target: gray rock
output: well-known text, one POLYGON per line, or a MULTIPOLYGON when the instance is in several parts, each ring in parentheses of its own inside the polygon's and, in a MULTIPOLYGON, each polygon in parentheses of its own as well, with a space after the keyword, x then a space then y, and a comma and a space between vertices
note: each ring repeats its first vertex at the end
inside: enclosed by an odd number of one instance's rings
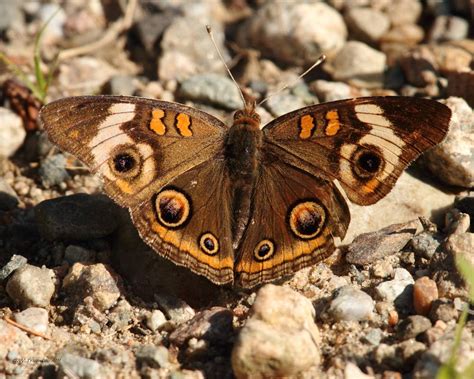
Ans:
POLYGON ((459 313, 454 304, 451 300, 445 299, 438 299, 433 302, 429 314, 429 318, 434 322, 440 320, 446 322, 446 323, 458 319, 459 313))
POLYGON ((436 18, 432 25, 429 38, 430 42, 437 42, 452 41, 461 40, 467 38, 469 29, 469 22, 463 18, 450 15, 441 15, 436 18))
POLYGON ((348 247, 348 251, 346 257, 346 261, 353 264, 366 265, 384 257, 397 253, 411 240, 414 235, 422 230, 422 226, 419 219, 406 223, 391 225, 376 232, 362 234, 355 238, 353 242, 348 247))
POLYGON ((424 154, 423 161, 435 175, 446 183, 472 189, 474 185, 474 112, 464 100, 460 98, 451 97, 442 102, 448 106, 453 111, 449 131, 446 138, 443 142, 424 154))
POLYGON ((330 55, 338 51, 343 45, 347 36, 347 30, 341 15, 333 8, 322 2, 295 2, 279 1, 265 3, 258 11, 243 24, 238 34, 238 41, 241 46, 248 46, 261 50, 265 55, 288 64, 299 65, 308 65, 314 63, 322 53, 330 55))
POLYGON ((16 270, 26 265, 28 260, 24 257, 20 255, 13 255, 10 259, 8 263, 3 266, 0 270, 0 282, 4 280, 11 274, 16 270))
POLYGON ((178 94, 185 99, 212 104, 229 109, 234 110, 243 106, 238 89, 229 77, 222 75, 209 73, 211 74, 207 74, 195 75, 183 81, 178 94))
POLYGON ((254 304, 252 308, 252 314, 240 332, 232 352, 232 366, 236 378, 265 377, 293 377, 319 364, 320 360, 319 343, 319 332, 314 322, 315 311, 311 303, 308 299, 289 288, 272 285, 266 285, 259 290, 254 304))
POLYGON ((327 102, 334 101, 356 97, 361 95, 360 91, 357 90, 345 83, 341 82, 334 82, 323 80, 317 80, 311 83, 311 88, 323 102, 327 102))
POLYGON ((21 312, 13 314, 15 321, 24 326, 38 333, 46 334, 48 327, 48 311, 42 308, 34 307, 30 307, 21 312))
POLYGON ((95 251, 89 250, 83 247, 75 245, 70 245, 65 248, 64 254, 64 259, 68 264, 72 265, 77 262, 94 262, 96 257, 95 251))
POLYGON ((423 232, 418 235, 413 237, 410 242, 410 246, 413 251, 417 254, 427 259, 431 259, 431 258, 436 252, 440 245, 440 243, 431 233, 427 232, 423 232))
POLYGON ((303 100, 295 96, 290 94, 286 94, 282 93, 283 94, 278 94, 274 96, 270 97, 266 103, 266 106, 270 112, 273 116, 278 117, 289 112, 296 110, 305 106, 306 105, 303 100))
POLYGON ((4 178, 0 178, 0 210, 6 211, 15 209, 19 202, 18 196, 12 187, 8 183, 4 178))
POLYGON ((336 321, 346 320, 344 321, 354 321, 367 320, 371 319, 373 315, 374 305, 375 304, 372 298, 366 293, 353 287, 348 285, 340 288, 336 291, 334 298, 331 300, 328 312, 336 321))
POLYGON ((225 69, 214 48, 205 29, 205 25, 208 24, 212 26, 214 37, 219 48, 225 59, 228 55, 224 43, 224 33, 222 25, 218 23, 208 15, 199 16, 193 15, 186 15, 173 19, 170 25, 163 34, 160 46, 162 54, 158 62, 158 76, 162 81, 173 80, 181 81, 194 75, 202 73, 215 72, 225 73, 225 69))
POLYGON ((49 240, 86 240, 104 237, 110 235, 116 228, 118 224, 118 207, 108 197, 101 195, 94 195, 78 194, 44 201, 35 207, 35 218, 42 237, 49 240))
POLYGON ((367 342, 372 345, 375 346, 379 345, 382 339, 383 335, 383 334, 382 330, 377 328, 378 329, 371 329, 366 333, 363 335, 362 340, 367 342))
POLYGON ((35 307, 47 307, 50 303, 52 297, 55 291, 54 274, 52 270, 45 268, 41 268, 27 264, 16 270, 7 282, 6 289, 7 292, 14 302, 20 304, 21 308, 35 307))
POLYGON ((390 28, 390 22, 387 16, 380 11, 370 8, 364 8, 354 7, 349 9, 345 16, 346 21, 352 37, 366 43, 371 44, 377 43, 384 34, 390 28))
POLYGON ((22 145, 26 136, 26 132, 21 118, 17 114, 6 108, 0 107, 0 156, 11 157, 22 145))
POLYGON ((149 315, 146 319, 146 324, 149 329, 153 331, 157 331, 164 327, 168 322, 165 316, 162 311, 154 309, 149 315))
POLYGON ((135 94, 137 87, 134 77, 127 75, 114 75, 105 85, 102 92, 106 94, 115 95, 127 96, 131 96, 135 94))
POLYGON ((222 307, 214 307, 200 312, 192 319, 186 323, 181 325, 174 331, 170 334, 169 339, 171 343, 181 347, 192 338, 205 340, 211 344, 225 345, 226 343, 232 335, 233 329, 232 320, 233 322, 233 315, 231 311, 222 307))
POLYGON ((155 294, 155 299, 167 317, 177 325, 184 323, 192 319, 195 315, 195 311, 184 301, 175 297, 162 294, 155 294))
POLYGON ((80 263, 75 263, 66 276, 63 281, 63 290, 68 294, 69 298, 75 298, 77 303, 81 303, 84 298, 88 296, 92 298, 94 307, 100 311, 106 311, 114 305, 120 296, 120 290, 118 284, 119 277, 112 270, 101 263, 90 265, 84 265, 80 263))
POLYGON ((154 368, 166 368, 170 365, 169 358, 169 352, 164 346, 144 345, 139 348, 135 354, 137 362, 140 366, 146 366, 154 368))
POLYGON ((74 354, 66 353, 60 357, 58 361, 59 370, 58 377, 68 377, 72 375, 76 378, 85 379, 99 379, 105 377, 102 372, 103 371, 101 365, 97 361, 79 356, 74 354))
POLYGON ((376 287, 376 292, 381 299, 388 302, 411 303, 413 284, 414 284, 414 280, 411 275, 408 271, 402 268, 398 268, 394 270, 394 279, 392 280, 383 282, 376 287))
POLYGON ((412 24, 416 24, 421 14, 422 10, 422 5, 419 1, 411 0, 399 0, 397 1, 389 2, 386 12, 390 19, 392 25, 412 24))
POLYGON ((375 88, 382 87, 384 78, 384 74, 386 62, 386 56, 381 52, 370 47, 362 42, 354 41, 349 41, 344 46, 334 57, 330 62, 328 69, 331 73, 334 80, 339 81, 343 81, 361 88, 375 88))
POLYGON ((39 169, 39 173, 43 184, 46 188, 59 185, 71 178, 70 177, 66 169, 67 159, 63 154, 56 154, 54 155, 48 156, 43 160, 41 161, 41 165, 39 169))
POLYGON ((42 38, 46 40, 50 43, 54 41, 55 42, 59 40, 64 38, 64 25, 66 21, 67 17, 65 11, 59 5, 55 4, 43 4, 40 8, 37 15, 43 25, 48 21, 48 27, 44 31, 42 38))
POLYGON ((22 20, 21 6, 21 2, 14 0, 4 0, 0 2, 0 31, 4 31, 8 29, 12 24, 22 20))
POLYGON ((426 317, 419 315, 413 315, 409 316, 398 324, 398 332, 400 336, 404 341, 411 338, 416 338, 420 334, 431 328, 431 321, 426 317))

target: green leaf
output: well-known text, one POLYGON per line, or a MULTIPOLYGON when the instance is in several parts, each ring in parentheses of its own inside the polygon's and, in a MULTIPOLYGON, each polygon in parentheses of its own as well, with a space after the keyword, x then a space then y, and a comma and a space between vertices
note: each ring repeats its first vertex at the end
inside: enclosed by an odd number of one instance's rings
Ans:
POLYGON ((474 267, 467 259, 462 256, 457 256, 456 259, 456 265, 458 269, 465 281, 469 288, 469 297, 471 301, 474 301, 474 267))

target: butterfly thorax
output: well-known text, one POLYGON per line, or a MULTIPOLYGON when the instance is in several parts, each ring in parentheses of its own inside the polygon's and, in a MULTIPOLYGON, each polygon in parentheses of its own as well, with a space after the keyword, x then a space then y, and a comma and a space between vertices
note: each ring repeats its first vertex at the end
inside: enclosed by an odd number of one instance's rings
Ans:
POLYGON ((261 150, 263 142, 263 134, 260 128, 260 118, 253 108, 246 108, 236 112, 234 116, 234 123, 228 131, 225 138, 225 154, 227 170, 231 182, 234 183, 232 197, 233 199, 232 210, 234 221, 233 239, 235 247, 241 238, 250 215, 251 199, 255 181, 259 171, 261 150))

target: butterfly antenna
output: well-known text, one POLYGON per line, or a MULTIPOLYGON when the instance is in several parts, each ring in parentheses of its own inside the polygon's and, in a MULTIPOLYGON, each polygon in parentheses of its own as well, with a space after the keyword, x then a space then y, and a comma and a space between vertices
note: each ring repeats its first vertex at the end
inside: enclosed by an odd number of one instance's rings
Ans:
POLYGON ((244 107, 248 107, 248 103, 244 95, 242 90, 237 82, 234 77, 224 59, 223 55, 222 55, 220 50, 215 41, 212 30, 210 25, 206 25, 206 29, 218 55, 229 75, 232 80, 236 86, 239 92, 241 98, 243 102, 244 107))
POLYGON ((302 78, 306 75, 317 66, 321 64, 326 58, 326 56, 325 55, 321 55, 311 67, 310 67, 293 81, 284 85, 269 95, 257 104, 257 107, 261 105, 272 97, 283 91, 287 88, 292 87, 302 78))

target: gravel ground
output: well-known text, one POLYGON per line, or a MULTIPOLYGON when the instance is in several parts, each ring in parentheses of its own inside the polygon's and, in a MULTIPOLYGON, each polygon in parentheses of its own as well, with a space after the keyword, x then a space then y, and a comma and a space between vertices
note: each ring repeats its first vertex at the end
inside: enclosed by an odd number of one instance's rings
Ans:
MULTIPOLYGON (((207 0, 197 1, 32 1, 0 1, 0 81, 2 85, 0 114, 0 378, 290 378, 435 378, 438 368, 449 360, 460 311, 469 304, 468 290, 453 262, 460 256, 474 263, 474 231, 471 220, 474 216, 474 51, 472 5, 469 1, 364 0, 300 1, 207 0), (278 116, 307 105, 359 96, 390 95, 429 97, 445 103, 453 112, 449 134, 442 144, 428 152, 403 174, 391 194, 372 207, 351 206, 352 222, 348 233, 337 252, 326 261, 299 271, 294 276, 250 290, 217 286, 159 257, 140 240, 126 211, 101 194, 101 179, 91 174, 77 159, 53 146, 36 121, 42 101, 24 87, 25 80, 10 68, 15 64, 33 81, 34 36, 54 13, 41 41, 42 69, 46 72, 59 56, 45 102, 68 96, 98 94, 135 95, 191 104, 229 123, 241 101, 207 35, 204 25, 211 24, 217 43, 238 81, 260 99, 291 82, 293 86, 271 98, 258 109, 264 124, 278 116), (301 79, 296 78, 324 53, 327 61, 301 79)), ((461 372, 474 361, 474 321, 470 315, 461 335, 456 370, 461 372)))

